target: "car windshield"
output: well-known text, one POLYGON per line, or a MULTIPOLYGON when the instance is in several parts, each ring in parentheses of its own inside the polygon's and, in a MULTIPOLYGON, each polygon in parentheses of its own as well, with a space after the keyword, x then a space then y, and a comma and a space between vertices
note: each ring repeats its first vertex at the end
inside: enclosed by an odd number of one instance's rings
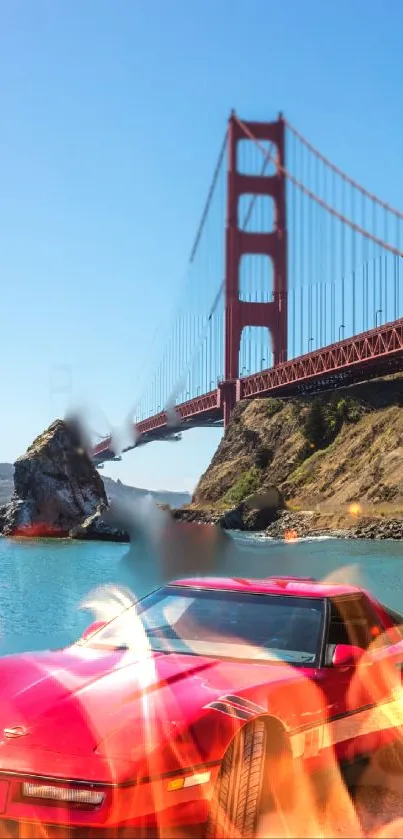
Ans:
POLYGON ((296 665, 318 665, 324 618, 324 601, 320 599, 282 595, 260 594, 218 590, 205 590, 174 586, 167 586, 146 597, 135 606, 129 608, 81 644, 95 648, 128 648, 136 652, 140 645, 155 652, 190 654, 236 659, 291 662, 296 665))

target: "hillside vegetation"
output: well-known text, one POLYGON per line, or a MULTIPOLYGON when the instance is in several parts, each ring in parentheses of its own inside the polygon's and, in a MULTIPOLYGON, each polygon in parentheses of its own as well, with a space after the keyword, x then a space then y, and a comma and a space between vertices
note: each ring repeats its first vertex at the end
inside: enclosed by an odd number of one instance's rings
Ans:
POLYGON ((232 507, 253 491, 273 485, 278 487, 291 510, 316 510, 326 513, 338 513, 355 501, 368 511, 403 515, 403 373, 311 398, 263 399, 239 404, 208 469, 199 481, 193 500, 196 506, 225 509, 232 507))

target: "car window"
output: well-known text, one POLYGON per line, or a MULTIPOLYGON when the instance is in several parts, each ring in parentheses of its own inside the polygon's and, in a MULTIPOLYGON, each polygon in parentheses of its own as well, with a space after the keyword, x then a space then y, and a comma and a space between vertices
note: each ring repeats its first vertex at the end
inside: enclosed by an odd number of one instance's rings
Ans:
POLYGON ((172 652, 265 661, 286 661, 296 664, 314 665, 319 658, 324 619, 324 601, 320 599, 296 597, 283 595, 258 594, 229 591, 201 590, 176 586, 167 586, 125 612, 85 642, 90 646, 134 646, 141 641, 153 651, 172 652))
POLYGON ((330 602, 330 616, 327 641, 326 662, 330 663, 334 649, 337 644, 349 644, 367 650, 369 646, 373 647, 385 643, 385 634, 381 624, 367 600, 363 595, 332 598, 330 602))

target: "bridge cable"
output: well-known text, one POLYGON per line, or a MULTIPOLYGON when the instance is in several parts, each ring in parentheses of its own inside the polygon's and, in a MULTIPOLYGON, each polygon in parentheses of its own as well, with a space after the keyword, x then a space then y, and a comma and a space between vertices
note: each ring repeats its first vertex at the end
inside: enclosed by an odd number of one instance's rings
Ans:
MULTIPOLYGON (((304 137, 294 126, 284 119, 284 123, 300 142, 304 144, 308 150, 318 158, 336 174, 340 176, 344 181, 362 193, 363 196, 377 204, 385 210, 392 213, 400 219, 403 219, 403 213, 375 195, 362 186, 327 158, 304 137)), ((240 125, 242 121, 237 117, 236 118, 240 125)), ((242 124, 243 130, 247 128, 242 124)))
MULTIPOLYGON (((226 130, 219 152, 205 203, 195 237, 188 260, 188 265, 192 264, 196 255, 200 241, 205 225, 218 179, 224 156, 227 144, 228 130, 226 130)), ((165 333, 169 329, 165 316, 163 316, 154 331, 152 341, 144 358, 144 362, 140 369, 143 371, 143 381, 147 374, 147 370, 146 365, 151 356, 151 353, 155 345, 157 338, 161 336, 161 331, 165 328, 165 333)), ((181 290, 186 283, 188 275, 186 270, 179 288, 178 297, 181 290)), ((140 396, 134 404, 130 413, 134 413, 141 400, 140 396)), ((171 313, 171 317, 169 323, 173 322, 176 310, 172 306, 171 313)))
POLYGON ((294 176, 285 167, 280 164, 275 162, 273 156, 269 154, 261 143, 241 120, 236 117, 237 121, 242 129, 249 138, 255 142, 261 153, 276 163, 278 171, 282 173, 285 177, 303 192, 307 196, 340 221, 382 248, 397 256, 403 258, 403 252, 364 229, 359 225, 348 218, 314 193, 294 176))

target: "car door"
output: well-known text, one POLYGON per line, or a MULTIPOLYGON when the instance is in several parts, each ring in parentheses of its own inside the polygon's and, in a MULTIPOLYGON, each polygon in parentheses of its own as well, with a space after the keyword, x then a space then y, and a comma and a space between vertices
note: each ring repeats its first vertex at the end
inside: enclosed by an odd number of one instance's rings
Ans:
POLYGON ((386 676, 387 653, 384 627, 365 595, 358 593, 329 599, 327 634, 325 641, 324 664, 320 674, 320 680, 323 692, 324 710, 327 743, 333 747, 338 761, 344 762, 371 751, 379 740, 380 710, 391 698, 391 681, 386 676), (335 666, 332 661, 335 648, 340 643, 360 648, 363 652, 362 658, 353 663, 347 663, 335 666))

